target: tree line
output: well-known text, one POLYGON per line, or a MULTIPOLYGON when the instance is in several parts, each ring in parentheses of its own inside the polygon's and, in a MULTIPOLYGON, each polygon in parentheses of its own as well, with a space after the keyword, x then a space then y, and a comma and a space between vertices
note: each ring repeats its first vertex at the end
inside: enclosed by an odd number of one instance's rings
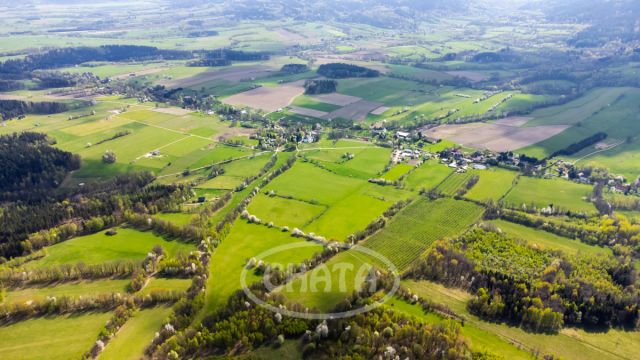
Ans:
POLYGON ((27 74, 35 70, 42 69, 50 69, 76 65, 92 61, 108 61, 112 62, 123 61, 139 61, 157 59, 173 60, 188 59, 192 57, 192 52, 173 50, 162 50, 155 47, 148 46, 128 45, 104 45, 97 47, 74 47, 53 49, 40 53, 29 55, 21 59, 10 59, 0 64, 0 78, 4 74, 27 74))
POLYGON ((33 192, 42 190, 47 191, 58 186, 70 171, 80 168, 80 158, 76 155, 50 146, 54 142, 44 134, 31 132, 24 132, 19 134, 0 135, 0 200, 12 199, 9 193, 33 192))
MULTIPOLYGON (((135 213, 153 214, 161 211, 174 209, 186 198, 191 197, 191 189, 183 185, 149 185, 154 178, 150 173, 124 174, 109 180, 92 184, 76 189, 55 189, 43 194, 13 198, 14 201, 0 205, 0 257, 9 258, 28 254, 34 248, 28 238, 34 233, 59 226, 65 223, 72 223, 76 225, 64 227, 66 239, 114 223, 120 223, 127 209, 135 213)), ((45 245, 53 239, 42 234, 31 238, 45 245)))
POLYGON ((51 101, 36 102, 20 100, 0 100, 0 120, 7 120, 21 117, 27 114, 41 114, 39 115, 54 114, 64 112, 69 110, 69 106, 67 104, 60 102, 49 102, 51 101))
POLYGON ((379 71, 355 65, 342 63, 330 63, 328 64, 324 64, 319 66, 317 70, 318 74, 326 77, 332 79, 336 79, 357 77, 364 78, 377 77, 380 75, 379 71))

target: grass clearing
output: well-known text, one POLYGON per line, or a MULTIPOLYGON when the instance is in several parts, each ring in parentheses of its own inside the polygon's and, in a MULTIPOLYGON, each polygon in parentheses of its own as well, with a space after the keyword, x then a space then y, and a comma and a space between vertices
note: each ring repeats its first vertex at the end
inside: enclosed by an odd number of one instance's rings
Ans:
POLYGON ((327 261, 323 265, 316 268, 295 279, 290 283, 275 290, 288 298, 297 302, 311 309, 315 309, 319 311, 328 311, 332 309, 347 296, 360 289, 364 281, 369 269, 372 265, 361 252, 350 250, 339 253, 327 261), (313 288, 311 278, 316 279, 320 278, 327 279, 327 281, 318 281, 317 287, 313 288), (344 275, 339 269, 344 268, 344 275))
POLYGON ((403 180, 406 187, 412 190, 429 189, 435 188, 454 171, 451 168, 436 161, 431 160, 424 163, 416 169, 403 180))
POLYGON ((151 278, 147 285, 139 292, 144 295, 152 293, 154 291, 171 291, 186 292, 192 283, 192 279, 170 278, 151 278))
POLYGON ((498 168, 492 168, 490 169, 476 172, 476 174, 480 176, 479 181, 465 195, 467 198, 478 201, 485 201, 492 200, 497 201, 509 191, 513 185, 514 180, 518 177, 518 173, 516 172, 498 168))
POLYGON ((326 206, 316 205, 293 199, 289 199, 276 196, 271 197, 263 194, 259 194, 253 199, 248 208, 249 213, 255 215, 265 222, 273 221, 276 226, 285 226, 302 228, 324 212, 326 210, 326 206))
POLYGON ((177 225, 181 225, 182 226, 190 224, 194 217, 194 213, 188 213, 177 212, 173 213, 157 213, 152 217, 162 220, 171 222, 177 225))
POLYGON ((344 198, 361 186, 365 182, 335 174, 308 163, 301 162, 297 162, 291 169, 275 179, 266 187, 266 191, 274 191, 281 196, 290 196, 297 199, 327 205, 331 205, 344 198))
POLYGON ((520 177, 515 186, 504 199, 505 203, 515 207, 526 205, 527 207, 534 206, 538 208, 542 208, 552 205, 557 208, 563 208, 571 211, 591 213, 596 211, 593 204, 585 200, 591 195, 592 190, 592 186, 576 183, 562 179, 545 179, 526 177, 520 177))
POLYGON ((303 229, 307 232, 313 232, 331 239, 342 241, 346 240, 348 236, 360 230, 362 230, 372 221, 383 213, 393 203, 359 193, 355 193, 338 202, 333 205, 316 220, 303 229))
MULTIPOLYGON (((230 232, 213 253, 209 267, 209 277, 207 281, 205 303, 205 311, 209 313, 224 305, 228 297, 241 288, 240 275, 248 260, 272 248, 282 245, 305 242, 305 240, 292 237, 290 233, 260 225, 250 224, 243 220, 238 220, 234 224, 230 232)), ((281 264, 298 263, 313 256, 317 252, 323 251, 321 245, 311 247, 297 248, 290 251, 279 253, 262 260, 268 263, 277 263, 281 264)), ((247 275, 247 285, 262 278, 249 271, 247 275)))
POLYGON ((293 101, 292 105, 299 106, 299 107, 311 109, 326 112, 331 112, 341 108, 340 106, 319 101, 315 98, 303 95, 298 97, 293 101))
POLYGON ((104 230, 95 234, 79 237, 56 244, 45 249, 47 254, 44 258, 26 264, 26 268, 34 268, 82 262, 86 264, 95 264, 103 262, 121 260, 143 260, 148 252, 156 245, 161 245, 169 255, 175 255, 179 252, 187 253, 195 249, 194 245, 179 242, 174 240, 170 241, 154 234, 150 231, 144 232, 128 228, 117 228, 117 234, 113 236, 106 235, 104 230))
POLYGON ((394 166, 387 172, 382 176, 382 178, 390 181, 396 181, 408 172, 412 170, 414 166, 407 164, 402 163, 404 164, 398 164, 394 166))
POLYGON ((6 303, 23 303, 30 300, 37 301, 43 300, 50 296, 58 298, 62 296, 74 297, 85 296, 89 295, 94 296, 100 294, 126 293, 131 280, 125 279, 115 279, 113 280, 104 280, 86 281, 67 283, 55 284, 51 286, 43 287, 33 287, 13 289, 7 291, 4 301, 6 303))
POLYGON ((118 360, 134 360, 144 357, 144 350, 154 337, 155 334, 165 322, 171 312, 171 308, 166 306, 159 306, 154 308, 139 311, 123 325, 116 335, 107 345, 98 358, 102 360, 107 360, 111 359, 118 360))
POLYGON ((5 359, 38 360, 45 358, 49 360, 56 360, 79 359, 93 345, 99 332, 111 316, 111 313, 92 313, 90 314, 51 317, 46 317, 30 319, 6 326, 0 326, 0 358, 5 359))
POLYGON ((489 222, 495 225, 508 235, 508 236, 525 240, 530 244, 534 245, 538 248, 545 249, 545 248, 562 251, 568 254, 574 255, 580 253, 592 255, 599 254, 603 254, 612 255, 611 248, 603 248, 586 244, 576 240, 560 236, 541 230, 531 228, 521 225, 502 220, 494 220, 489 222))

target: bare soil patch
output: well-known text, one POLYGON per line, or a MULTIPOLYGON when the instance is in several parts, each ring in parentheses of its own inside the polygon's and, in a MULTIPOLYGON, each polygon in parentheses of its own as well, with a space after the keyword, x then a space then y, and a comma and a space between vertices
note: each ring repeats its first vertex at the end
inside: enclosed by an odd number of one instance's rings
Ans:
POLYGON ((531 120, 534 118, 530 117, 519 117, 513 116, 515 117, 509 117, 497 120, 493 122, 493 124, 498 125, 521 127, 523 126, 531 120))
POLYGON ((356 121, 364 119, 370 112, 382 106, 384 104, 363 100, 353 103, 349 104, 326 115, 322 118, 329 119, 334 119, 339 118, 348 119, 356 121))
POLYGON ((262 87, 254 89, 238 94, 229 97, 223 100, 225 103, 238 106, 247 106, 269 112, 272 112, 289 105, 295 97, 302 95, 304 92, 303 81, 297 81, 280 85, 276 87, 262 87))
POLYGON ((480 81, 487 80, 488 78, 489 77, 483 74, 471 71, 449 71, 445 73, 453 76, 462 77, 472 81, 480 81))
POLYGON ((251 66, 240 66, 221 69, 208 70, 191 77, 164 81, 160 81, 159 83, 169 88, 174 88, 181 87, 186 88, 196 86, 210 81, 219 80, 234 82, 238 82, 267 76, 275 71, 273 68, 262 65, 253 65, 251 66))
POLYGON ((468 147, 480 149, 488 149, 495 152, 512 151, 537 143, 560 133, 570 127, 565 125, 557 125, 526 127, 525 128, 508 125, 503 125, 483 123, 471 123, 473 124, 451 125, 444 125, 429 129, 422 130, 425 135, 436 138, 450 140, 468 147))
POLYGON ((362 98, 336 93, 329 93, 331 94, 326 94, 314 96, 312 97, 321 102, 339 106, 345 106, 362 100, 362 98))
POLYGON ((192 112, 192 110, 185 109, 174 107, 170 107, 172 108, 153 108, 152 111, 173 115, 182 116, 188 114, 192 112))
POLYGON ((241 137, 245 137, 249 138, 253 134, 257 133, 257 129, 253 129, 240 127, 231 127, 225 129, 225 131, 217 135, 217 139, 221 142, 225 140, 230 138, 241 137))
POLYGON ((322 118, 328 114, 327 112, 311 109, 294 106, 290 106, 290 111, 296 114, 318 118, 322 118))
POLYGON ((372 111, 371 114, 376 115, 380 115, 389 110, 389 107, 381 106, 380 107, 372 111))

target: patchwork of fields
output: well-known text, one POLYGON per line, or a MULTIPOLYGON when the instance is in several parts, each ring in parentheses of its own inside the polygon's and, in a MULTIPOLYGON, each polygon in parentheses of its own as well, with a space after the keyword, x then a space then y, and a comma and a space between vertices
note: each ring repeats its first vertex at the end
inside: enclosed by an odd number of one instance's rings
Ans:
MULTIPOLYGON (((267 296, 274 302, 283 298, 315 313, 356 306, 386 294, 378 289, 371 298, 346 303, 376 272, 388 273, 387 263, 365 252, 372 251, 389 261, 410 295, 404 300, 396 296, 383 306, 430 326, 458 327, 470 358, 499 354, 506 359, 558 358, 595 360, 636 359, 640 333, 601 320, 597 328, 588 322, 607 311, 632 318, 637 287, 639 212, 635 204, 605 216, 594 206, 594 187, 557 177, 558 160, 581 167, 603 168, 632 182, 640 175, 640 89, 620 86, 614 77, 626 72, 632 85, 640 65, 634 60, 598 75, 617 85, 580 85, 585 72, 564 75, 528 66, 539 61, 532 50, 562 43, 563 53, 574 46, 565 39, 585 30, 575 24, 502 24, 489 28, 472 18, 437 17, 437 25, 416 23, 416 32, 359 24, 290 19, 282 21, 243 19, 238 15, 255 4, 246 4, 227 22, 198 11, 177 10, 164 30, 147 30, 150 10, 117 13, 140 27, 106 31, 89 28, 63 29, 46 34, 45 25, 58 24, 65 10, 59 8, 50 21, 43 17, 0 25, 0 61, 23 58, 43 48, 106 45, 113 42, 157 46, 162 50, 189 51, 192 56, 90 62, 36 70, 54 77, 60 72, 86 77, 71 87, 49 88, 38 77, 19 79, 19 89, 0 93, 0 100, 59 101, 71 106, 69 111, 46 115, 28 114, 0 122, 0 135, 30 131, 48 134, 53 147, 81 156, 81 168, 66 173, 40 200, 56 202, 68 216, 27 232, 48 240, 76 225, 86 235, 56 238, 56 243, 30 253, 31 242, 16 241, 16 258, 0 258, 0 275, 12 281, 0 284, 0 359, 80 359, 107 332, 105 328, 124 307, 132 310, 124 325, 111 335, 97 359, 137 359, 151 357, 146 350, 153 340, 170 333, 166 346, 177 351, 161 357, 318 358, 333 356, 361 358, 363 353, 337 354, 354 343, 348 330, 341 335, 333 328, 321 342, 303 341, 295 321, 283 334, 273 331, 284 319, 259 313, 245 297, 232 304, 233 320, 226 312, 229 298, 242 289, 242 280, 257 285, 271 266, 295 275, 267 296), (516 286, 531 292, 520 302, 513 302, 507 276, 494 285, 495 274, 470 292, 426 280, 436 273, 409 274, 437 243, 454 246, 481 229, 504 238, 505 253, 516 243, 526 254, 551 249, 556 261, 549 263, 526 257, 546 277, 516 286), (114 203, 91 198, 91 190, 129 173, 152 173, 136 194, 109 194, 114 203), (576 308, 583 296, 580 312, 547 333, 506 311, 543 318, 576 308), (338 62, 380 71, 372 77, 321 75, 318 66, 338 62), (126 299, 126 303, 57 313, 56 304, 83 300, 126 299), (508 221, 500 206, 521 216, 537 216, 549 232, 508 221), (306 80, 335 79, 335 93, 305 94, 306 80), (569 288, 571 260, 594 258, 602 266, 572 273, 580 286, 569 288), (607 137, 570 155, 547 157, 602 131, 607 137), (203 66, 216 48, 244 59, 203 66), (89 232, 85 221, 103 215, 113 222, 89 232), (394 150, 418 149, 422 155, 395 162, 394 150), (146 202, 156 187, 179 195, 146 202), (308 284, 319 274, 328 287, 323 291, 310 291, 308 284), (24 317, 7 322, 9 310, 32 307, 24 317), (439 152, 454 147, 460 149, 452 166, 439 152), (519 154, 548 160, 527 168, 519 154), (513 59, 474 60, 484 53, 513 59), (413 293, 436 306, 422 306, 412 298, 413 293), (465 165, 468 158, 479 158, 484 167, 465 165), (92 80, 100 89, 94 94, 84 94, 92 80), (33 310, 45 301, 52 304, 44 313, 33 310), (288 244, 292 248, 268 255, 263 253, 288 244), (110 273, 102 268, 119 267, 130 270, 110 273), (25 27, 25 34, 8 34, 17 27, 25 27), (513 164, 497 163, 513 154, 513 164), (603 308, 589 313, 593 303, 603 308)), ((351 324, 357 332, 357 346, 388 350, 387 344, 413 330, 392 323, 368 344, 370 330, 351 324)), ((468 257, 461 251, 441 265, 446 276, 467 266, 480 278, 482 250, 468 257)), ((12 198, 0 192, 0 218, 32 206, 31 189, 12 198), (18 204, 5 212, 4 201, 18 204)), ((629 195, 605 187, 605 201, 636 199, 631 188, 629 195)), ((86 4, 87 13, 93 15, 105 4, 86 4)), ((591 50, 578 50, 585 69, 591 50)), ((483 250, 499 248, 491 241, 483 250)))

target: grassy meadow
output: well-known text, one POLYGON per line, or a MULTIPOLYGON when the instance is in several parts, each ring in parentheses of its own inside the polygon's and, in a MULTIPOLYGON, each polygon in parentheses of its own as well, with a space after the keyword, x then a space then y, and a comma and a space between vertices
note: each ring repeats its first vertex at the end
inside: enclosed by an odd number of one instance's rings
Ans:
POLYGON ((76 263, 95 264, 103 262, 122 260, 144 260, 148 252, 156 245, 162 246, 168 255, 175 255, 180 252, 187 253, 195 249, 194 245, 184 243, 177 240, 169 240, 149 232, 144 232, 128 228, 117 228, 117 234, 112 236, 106 235, 104 231, 94 234, 75 238, 56 244, 45 249, 46 257, 25 264, 26 268, 34 268, 76 263))
POLYGON ((94 343, 100 330, 104 327, 106 321, 111 317, 111 313, 91 313, 87 314, 37 318, 25 320, 11 325, 0 326, 0 358, 6 359, 39 360, 45 358, 53 360, 64 360, 72 358, 80 358, 94 343))
POLYGON ((531 228, 521 225, 502 220, 494 220, 489 222, 497 227, 510 237, 526 240, 529 244, 537 248, 544 249, 559 250, 571 255, 575 255, 580 253, 592 255, 603 254, 613 254, 609 248, 604 248, 583 243, 578 240, 559 236, 545 231, 531 228))
POLYGON ((144 356, 144 350, 153 339, 155 333, 159 331, 162 325, 166 323, 168 317, 171 312, 171 307, 159 306, 154 308, 141 310, 135 313, 133 317, 126 322, 118 332, 116 336, 109 342, 98 358, 102 360, 132 360, 139 359, 144 356))
POLYGON ((543 208, 552 205, 555 207, 577 212, 584 212, 588 213, 595 212, 595 206, 586 200, 591 194, 593 186, 576 183, 562 179, 543 179, 527 177, 523 177, 518 178, 517 183, 505 197, 504 202, 512 206, 519 207, 524 205, 528 207, 532 206, 543 208))

